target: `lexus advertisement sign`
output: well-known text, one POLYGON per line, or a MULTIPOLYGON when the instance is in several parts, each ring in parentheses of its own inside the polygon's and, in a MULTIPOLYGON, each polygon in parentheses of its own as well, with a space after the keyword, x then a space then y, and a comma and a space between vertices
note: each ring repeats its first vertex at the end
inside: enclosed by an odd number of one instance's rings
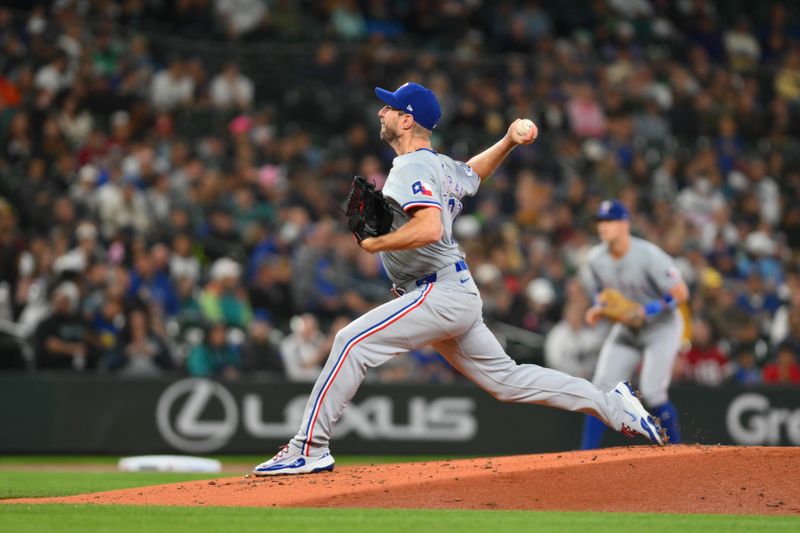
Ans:
MULTIPOLYGON (((0 376, 0 421, 7 430, 0 433, 0 453, 153 453, 224 454, 249 453, 269 455, 293 436, 300 425, 310 385, 247 381, 224 383, 202 379, 156 380, 119 380, 102 377, 0 376)), ((469 383, 442 386, 398 385, 386 386, 364 385, 335 425, 333 446, 337 453, 397 454, 499 454, 552 452, 578 448, 583 416, 540 406, 501 403, 469 383)), ((800 445, 800 388, 728 388, 674 387, 670 395, 680 411, 684 441, 711 444, 766 445, 800 445)), ((622 436, 609 431, 603 446, 632 443, 622 436)))
MULTIPOLYGON (((254 393, 243 393, 238 400, 224 385, 202 379, 186 379, 169 385, 159 397, 156 408, 156 418, 159 434, 173 449, 200 454, 222 450, 239 431, 254 439, 287 442, 300 426, 307 399, 305 395, 286 397, 285 405, 276 416, 266 411, 262 395, 254 393)), ((338 440, 352 436, 361 440, 376 442, 468 442, 475 436, 477 429, 474 399, 467 397, 446 397, 428 398, 421 396, 412 396, 402 405, 391 397, 383 395, 372 395, 362 401, 351 403, 335 427, 334 438, 338 440), (401 421, 395 412, 396 408, 407 413, 401 421)))

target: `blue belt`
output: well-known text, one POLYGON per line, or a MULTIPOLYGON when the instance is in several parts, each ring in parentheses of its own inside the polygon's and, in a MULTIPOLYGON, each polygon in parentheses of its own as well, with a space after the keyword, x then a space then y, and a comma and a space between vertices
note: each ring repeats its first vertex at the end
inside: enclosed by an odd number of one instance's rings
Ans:
MULTIPOLYGON (((426 283, 432 283, 437 281, 437 273, 435 272, 423 278, 421 278, 415 281, 416 286, 420 286, 426 283)), ((455 263, 455 271, 460 272, 468 269, 466 262, 462 260, 455 263)))

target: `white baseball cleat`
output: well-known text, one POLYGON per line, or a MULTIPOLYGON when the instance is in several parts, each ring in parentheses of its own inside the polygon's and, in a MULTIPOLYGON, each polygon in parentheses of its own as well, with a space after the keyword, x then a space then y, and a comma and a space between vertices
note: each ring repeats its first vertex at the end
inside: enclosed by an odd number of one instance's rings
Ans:
POLYGON ((335 462, 330 452, 320 457, 310 457, 294 451, 287 445, 284 445, 280 450, 273 458, 258 465, 253 470, 254 476, 266 476, 299 474, 316 473, 326 471, 333 471, 335 462))
POLYGON ((642 404, 637 393, 628 381, 621 381, 611 392, 619 395, 624 413, 626 414, 626 421, 622 423, 620 431, 630 438, 638 434, 644 436, 654 443, 660 446, 666 446, 668 442, 668 438, 665 430, 660 425, 660 420, 654 417, 648 413, 642 404))

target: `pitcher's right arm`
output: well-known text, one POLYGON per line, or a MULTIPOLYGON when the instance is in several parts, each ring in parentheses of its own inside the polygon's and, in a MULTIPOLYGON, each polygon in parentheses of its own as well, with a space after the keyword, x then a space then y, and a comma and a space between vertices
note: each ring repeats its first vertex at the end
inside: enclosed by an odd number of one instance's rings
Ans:
POLYGON ((467 163, 480 178, 482 182, 493 174, 499 166, 517 145, 524 144, 530 144, 534 142, 538 136, 538 129, 535 123, 525 135, 521 135, 517 130, 517 124, 523 119, 516 119, 509 127, 504 137, 492 146, 480 153, 472 157, 467 163))

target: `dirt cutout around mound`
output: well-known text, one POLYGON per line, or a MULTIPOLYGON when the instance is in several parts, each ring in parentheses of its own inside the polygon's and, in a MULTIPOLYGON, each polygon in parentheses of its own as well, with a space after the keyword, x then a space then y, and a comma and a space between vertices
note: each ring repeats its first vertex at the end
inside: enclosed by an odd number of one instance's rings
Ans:
POLYGON ((643 446, 550 454, 366 466, 339 467, 334 472, 299 476, 229 478, 178 483, 65 497, 7 500, 3 503, 49 503, 273 507, 463 509, 532 510, 800 515, 800 448, 698 446, 694 445, 662 448, 643 446))

